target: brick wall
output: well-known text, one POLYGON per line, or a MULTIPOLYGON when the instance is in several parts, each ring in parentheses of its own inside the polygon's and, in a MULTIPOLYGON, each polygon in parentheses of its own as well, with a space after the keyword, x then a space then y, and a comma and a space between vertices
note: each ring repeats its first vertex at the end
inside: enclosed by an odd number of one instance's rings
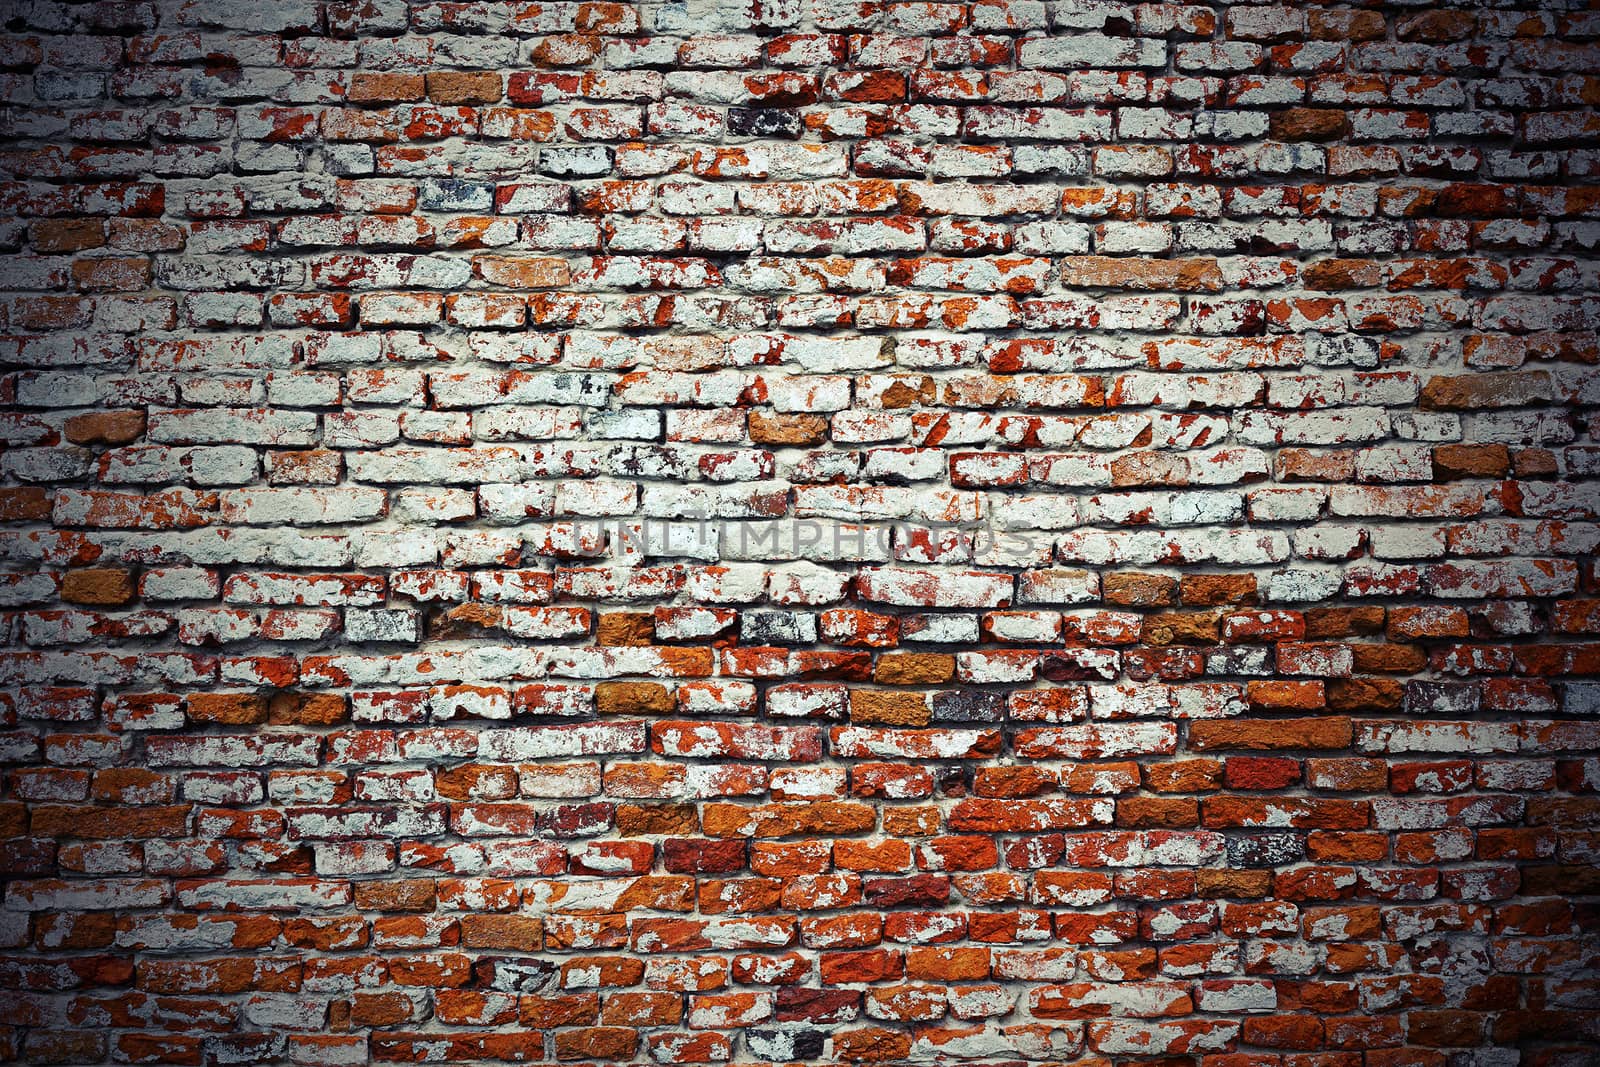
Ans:
POLYGON ((38 0, 0 4, 0 839, 0 1059, 42 1063, 719 1062, 1057 1062, 1174 1067, 1582 1067, 1600 1062, 1600 578, 1600 374, 1600 14, 1572 4, 1292 6, 1039 2, 406 3, 402 0, 38 0))

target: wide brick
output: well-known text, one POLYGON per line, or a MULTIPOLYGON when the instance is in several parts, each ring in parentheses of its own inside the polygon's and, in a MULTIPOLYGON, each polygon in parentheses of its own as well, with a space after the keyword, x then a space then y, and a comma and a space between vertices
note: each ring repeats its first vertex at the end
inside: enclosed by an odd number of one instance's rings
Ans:
POLYGON ((1522 372, 1483 373, 1463 376, 1438 375, 1429 378, 1423 385, 1420 401, 1422 408, 1440 410, 1466 410, 1511 406, 1548 401, 1552 396, 1548 375, 1542 371, 1522 372))
POLYGON ((132 575, 126 570, 103 568, 71 570, 62 577, 60 595, 62 600, 78 604, 112 606, 125 604, 134 599, 136 594, 132 575))
POLYGON ((502 79, 500 73, 493 71, 433 71, 426 74, 425 85, 428 98, 439 104, 471 104, 492 103, 498 101, 502 94, 502 79))
POLYGON ((603 714, 642 715, 659 715, 669 713, 674 706, 670 691, 660 683, 638 682, 604 682, 595 687, 595 708, 603 714))
POLYGON ((345 98, 353 103, 384 103, 419 100, 424 96, 425 78, 421 75, 390 73, 359 73, 351 79, 345 98))
POLYGON ((64 429, 67 439, 76 444, 124 445, 136 440, 143 434, 145 427, 145 416, 143 411, 108 411, 75 416, 67 420, 64 429))
POLYGON ((1198 751, 1219 750, 1328 749, 1346 748, 1352 742, 1352 725, 1350 719, 1339 717, 1246 721, 1205 720, 1191 723, 1189 737, 1190 744, 1198 751))
POLYGON ((269 714, 269 706, 265 697, 252 693, 218 693, 192 693, 187 702, 187 713, 190 720, 196 722, 212 722, 227 725, 242 725, 265 722, 269 714))

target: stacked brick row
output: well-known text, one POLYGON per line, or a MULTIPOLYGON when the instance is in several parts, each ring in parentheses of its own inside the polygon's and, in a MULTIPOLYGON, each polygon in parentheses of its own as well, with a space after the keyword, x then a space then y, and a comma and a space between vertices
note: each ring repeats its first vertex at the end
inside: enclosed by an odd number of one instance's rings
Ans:
POLYGON ((1160 1064, 1164 1067, 1578 1067, 1600 1061, 1600 371, 1600 16, 1578 4, 1289 6, 1036 0, 555 3, 374 0, 31 0, 0 10, 0 1061, 79 1064, 784 1063, 1160 1064))

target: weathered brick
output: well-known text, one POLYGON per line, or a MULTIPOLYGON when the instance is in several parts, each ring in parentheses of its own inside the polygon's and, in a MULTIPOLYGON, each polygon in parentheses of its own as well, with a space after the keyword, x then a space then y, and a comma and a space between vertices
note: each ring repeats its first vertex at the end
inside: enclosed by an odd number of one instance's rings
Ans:
POLYGON ((428 98, 437 103, 451 105, 493 103, 502 97, 502 76, 496 71, 431 71, 426 76, 426 90, 428 98))
POLYGON ((79 444, 125 445, 137 439, 143 434, 145 426, 145 416, 143 411, 109 411, 75 416, 67 420, 65 427, 65 435, 69 441, 79 444))
POLYGON ((1039 3, 431 3, 400 0, 11 4, 5 29, 6 151, 0 153, 0 950, 0 1060, 34 1062, 1196 1063, 1209 1067, 1576 1065, 1600 1056, 1588 973, 1600 808, 1600 583, 1594 17, 1580 5, 1342 6, 1039 3))
POLYGON ((125 570, 110 568, 92 568, 68 571, 62 578, 60 588, 61 599, 71 603, 107 606, 123 605, 134 599, 136 592, 132 574, 125 570))

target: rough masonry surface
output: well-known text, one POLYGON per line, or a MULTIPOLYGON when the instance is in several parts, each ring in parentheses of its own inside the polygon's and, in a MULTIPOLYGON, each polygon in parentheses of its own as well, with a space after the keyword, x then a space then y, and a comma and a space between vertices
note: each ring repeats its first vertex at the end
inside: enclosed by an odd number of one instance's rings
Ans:
POLYGON ((1589 1067, 1600 1062, 1600 374, 1600 14, 1579 3, 1240 5, 1017 0, 561 3, 370 0, 7 0, 0 27, 0 1060, 73 1064, 666 1063, 1065 1063, 1175 1067, 1589 1067))

